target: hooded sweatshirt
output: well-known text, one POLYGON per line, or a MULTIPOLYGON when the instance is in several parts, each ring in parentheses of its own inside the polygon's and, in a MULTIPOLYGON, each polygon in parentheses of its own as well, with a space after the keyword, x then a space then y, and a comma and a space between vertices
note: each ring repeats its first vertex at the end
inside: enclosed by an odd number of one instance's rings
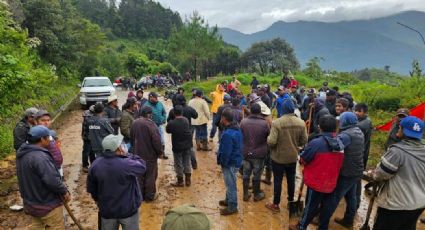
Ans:
POLYGON ((325 100, 321 98, 315 98, 314 101, 314 114, 313 119, 312 132, 317 133, 319 133, 319 126, 318 128, 320 118, 321 118, 327 115, 330 115, 330 113, 328 109, 326 108, 325 104, 325 100))
POLYGON ((414 210, 422 208, 425 208, 425 144, 423 140, 409 139, 405 139, 390 146, 387 152, 383 156, 374 173, 374 179, 379 181, 384 180, 386 182, 377 199, 378 205, 380 207, 392 210, 414 210))
POLYGON ((217 158, 217 163, 223 167, 227 168, 232 167, 238 168, 241 166, 242 162, 243 137, 239 127, 238 127, 236 123, 232 123, 229 127, 226 128, 222 135, 220 139, 220 143, 217 158))
POLYGON ((16 165, 19 189, 24 205, 25 212, 30 215, 36 217, 42 217, 46 215, 55 208, 61 205, 61 201, 59 197, 67 193, 67 189, 61 179, 59 172, 55 166, 54 160, 47 149, 31 144, 23 144, 17 153, 16 165))
POLYGON ((87 191, 91 194, 93 199, 96 201, 99 208, 100 215, 104 218, 111 219, 120 219, 130 217, 136 213, 142 202, 142 197, 138 183, 137 178, 145 173, 146 167, 145 162, 136 156, 129 157, 125 156, 118 156, 113 152, 107 151, 100 157, 95 160, 90 168, 87 180, 87 191))
POLYGON ((216 89, 214 92, 210 93, 211 99, 212 97, 212 102, 211 111, 212 113, 216 113, 218 112, 218 108, 224 103, 224 98, 225 92, 221 90, 220 89, 220 85, 218 85, 217 84, 216 89))
POLYGON ((304 183, 310 188, 318 192, 326 193, 330 193, 335 189, 344 157, 343 149, 344 147, 342 141, 334 137, 334 133, 320 133, 316 138, 309 142, 300 156, 300 160, 304 167, 304 183))

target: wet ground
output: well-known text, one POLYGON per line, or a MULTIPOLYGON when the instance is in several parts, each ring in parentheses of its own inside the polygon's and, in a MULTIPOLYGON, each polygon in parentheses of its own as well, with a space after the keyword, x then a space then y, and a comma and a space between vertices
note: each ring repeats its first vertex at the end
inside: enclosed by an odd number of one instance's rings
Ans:
MULTIPOLYGON (((296 223, 297 219, 289 220, 286 205, 286 183, 284 179, 281 208, 281 213, 274 214, 265 207, 265 203, 272 200, 273 189, 272 185, 261 185, 266 195, 266 199, 258 202, 251 200, 247 202, 242 202, 242 186, 240 177, 238 181, 239 214, 226 217, 220 216, 219 211, 218 201, 224 198, 225 192, 224 184, 220 169, 216 163, 215 151, 205 152, 201 151, 196 153, 198 160, 198 169, 193 171, 192 187, 174 188, 170 184, 175 181, 171 148, 171 137, 166 134, 166 154, 170 156, 170 160, 159 160, 159 176, 157 182, 159 196, 157 200, 151 203, 143 203, 141 209, 141 218, 140 225, 141 229, 160 229, 164 215, 170 208, 187 203, 193 204, 207 214, 213 222, 213 229, 287 229, 289 223, 296 223)), ((71 208, 84 227, 88 229, 97 229, 97 207, 86 191, 86 174, 81 172, 81 154, 82 146, 81 133, 82 111, 75 105, 68 113, 55 124, 58 135, 62 141, 62 152, 64 156, 64 169, 66 181, 72 196, 71 208)), ((0 229, 24 229, 30 225, 30 218, 21 212, 12 212, 8 208, 11 204, 21 203, 16 186, 9 186, 6 192, 0 191, 0 229)), ((14 157, 0 163, 0 187, 6 183, 14 183, 14 157)), ((363 223, 366 213, 368 202, 368 196, 362 196, 362 201, 356 221, 354 229, 358 229, 363 223)), ((344 201, 342 201, 334 216, 342 217, 345 209, 344 201)), ((127 96, 127 92, 117 91, 121 104, 127 96)), ((67 229, 77 229, 71 219, 67 217, 67 229)), ((345 229, 330 221, 330 229, 345 229)), ((425 225, 418 223, 417 229, 425 229, 425 225)), ((169 110, 171 102, 164 102, 169 110)), ((315 229, 318 227, 311 224, 309 229, 315 229)), ((213 144, 215 149, 216 140, 213 144)))

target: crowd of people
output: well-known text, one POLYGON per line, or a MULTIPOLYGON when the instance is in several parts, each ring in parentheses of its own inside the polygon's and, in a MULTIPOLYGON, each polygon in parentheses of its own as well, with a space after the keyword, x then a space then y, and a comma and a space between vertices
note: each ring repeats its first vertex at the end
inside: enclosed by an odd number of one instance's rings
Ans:
MULTIPOLYGON (((267 194, 261 189, 261 182, 273 186, 273 200, 264 206, 274 213, 280 212, 283 179, 286 175, 287 200, 288 208, 295 202, 297 168, 301 168, 304 183, 307 187, 304 212, 298 223, 288 229, 306 229, 309 224, 316 222, 320 229, 328 229, 330 220, 342 198, 347 202, 344 216, 335 218, 335 222, 348 228, 353 226, 355 216, 360 205, 362 188, 361 179, 365 172, 374 180, 366 186, 365 190, 383 183, 378 198, 378 209, 374 229, 416 229, 416 224, 425 207, 425 145, 422 141, 424 121, 410 115, 407 109, 399 109, 380 163, 374 170, 366 171, 373 125, 368 116, 368 106, 363 103, 356 103, 348 92, 340 93, 338 87, 330 88, 327 82, 318 90, 301 86, 293 76, 283 78, 274 93, 269 85, 263 85, 254 77, 251 83, 251 92, 245 96, 240 89, 241 84, 235 75, 231 82, 222 81, 207 97, 200 89, 194 89, 188 102, 181 87, 172 99, 173 108, 167 113, 157 93, 151 91, 145 99, 143 90, 130 91, 124 105, 119 109, 117 95, 109 96, 107 105, 96 103, 83 113, 82 134, 83 143, 82 160, 82 171, 87 173, 87 189, 99 208, 99 225, 104 229, 139 229, 139 208, 142 202, 151 202, 157 200, 158 159, 167 160, 165 152, 165 133, 171 134, 173 156, 176 179, 172 186, 179 187, 192 186, 192 171, 197 169, 196 151, 213 151, 211 144, 217 139, 217 163, 221 168, 226 189, 223 200, 218 201, 221 215, 231 215, 238 212, 237 173, 242 175, 243 202, 264 200, 267 194), (208 134, 209 123, 212 128, 208 134)), ((62 203, 71 200, 63 180, 62 157, 59 138, 50 128, 50 113, 30 107, 14 131, 19 186, 26 213, 32 216, 34 229, 57 226, 63 228, 62 203)), ((172 226, 178 217, 174 214, 190 210, 194 207, 186 206, 170 211, 170 220, 164 221, 163 227, 172 226)))

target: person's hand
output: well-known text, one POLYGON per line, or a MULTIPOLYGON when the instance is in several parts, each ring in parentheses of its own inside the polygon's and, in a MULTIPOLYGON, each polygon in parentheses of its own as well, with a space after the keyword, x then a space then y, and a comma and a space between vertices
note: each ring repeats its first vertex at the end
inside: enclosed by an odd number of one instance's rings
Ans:
POLYGON ((68 192, 64 195, 63 196, 63 200, 66 204, 67 203, 71 200, 71 196, 69 192, 68 192))

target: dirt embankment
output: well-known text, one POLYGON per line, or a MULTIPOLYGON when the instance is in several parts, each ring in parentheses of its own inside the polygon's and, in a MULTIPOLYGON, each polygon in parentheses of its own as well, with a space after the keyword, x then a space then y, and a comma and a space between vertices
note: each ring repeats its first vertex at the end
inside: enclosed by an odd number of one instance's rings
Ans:
MULTIPOLYGON (((220 216, 219 211, 218 201, 224 198, 225 194, 224 184, 220 168, 216 163, 215 151, 207 152, 197 152, 198 164, 198 169, 194 170, 192 186, 183 188, 174 188, 169 184, 175 180, 171 147, 171 137, 166 134, 166 152, 171 159, 159 161, 159 176, 157 182, 159 197, 154 203, 142 203, 140 225, 141 229, 160 229, 163 217, 170 208, 187 203, 193 204, 206 213, 213 220, 213 229, 286 229, 289 223, 293 223, 297 220, 289 220, 286 205, 286 181, 284 181, 281 207, 282 211, 277 214, 273 214, 264 207, 265 203, 271 201, 273 194, 273 187, 261 184, 267 198, 263 201, 257 202, 242 202, 242 186, 240 178, 238 182, 239 214, 227 217, 220 216)), ((66 112, 64 116, 55 123, 56 130, 62 142, 62 152, 64 156, 64 169, 66 182, 72 195, 71 208, 86 229, 97 229, 97 207, 86 190, 86 174, 81 172, 81 154, 82 146, 81 133, 82 111, 74 106, 71 110, 66 112)), ((0 229, 23 229, 30 225, 30 218, 21 212, 13 212, 8 209, 10 205, 21 202, 16 182, 13 157, 0 162, 0 229), (7 191, 3 192, 3 187, 7 187, 7 191)), ((362 204, 359 210, 359 214, 356 218, 356 230, 361 225, 364 219, 368 203, 368 196, 362 196, 362 204)), ((342 217, 345 209, 344 201, 342 201, 334 216, 342 217)), ((66 221, 68 229, 78 229, 73 224, 72 220, 67 216, 66 221)), ((127 92, 118 91, 121 104, 127 96, 127 92)), ((329 229, 344 229, 331 221, 329 229)), ((425 229, 425 225, 418 223, 418 229, 425 229)), ((171 106, 170 102, 165 102, 167 109, 171 106)), ((315 229, 317 226, 311 225, 310 229, 315 229)))

